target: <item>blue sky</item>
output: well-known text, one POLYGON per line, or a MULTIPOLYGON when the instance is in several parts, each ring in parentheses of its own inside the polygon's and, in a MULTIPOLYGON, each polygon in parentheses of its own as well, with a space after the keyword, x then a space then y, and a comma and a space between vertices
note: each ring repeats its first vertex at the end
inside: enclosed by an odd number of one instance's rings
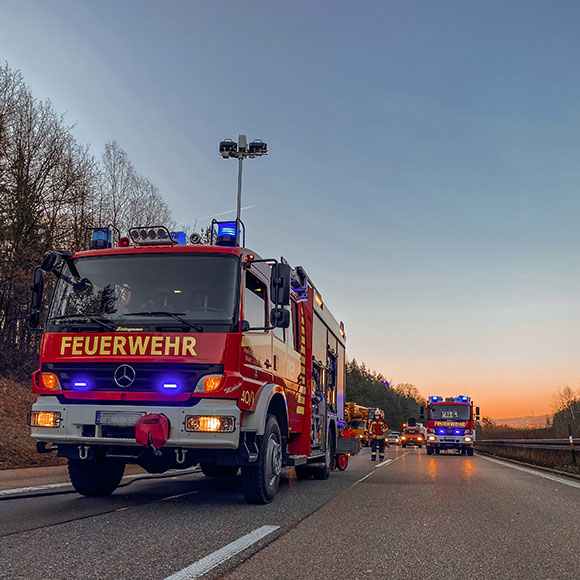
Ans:
POLYGON ((249 246, 265 256, 280 256, 306 268, 331 310, 347 327, 349 354, 396 381, 415 383, 425 395, 471 393, 488 416, 516 416, 549 411, 553 392, 566 385, 578 386, 580 345, 579 202, 580 154, 580 5, 575 1, 332 1, 256 2, 32 0, 25 2, 0 0, 0 60, 21 71, 36 97, 49 98, 75 127, 75 135, 98 156, 106 142, 116 138, 139 170, 158 186, 180 224, 235 208, 236 164, 217 156, 217 142, 243 133, 269 142, 270 156, 244 164, 244 203, 249 246))

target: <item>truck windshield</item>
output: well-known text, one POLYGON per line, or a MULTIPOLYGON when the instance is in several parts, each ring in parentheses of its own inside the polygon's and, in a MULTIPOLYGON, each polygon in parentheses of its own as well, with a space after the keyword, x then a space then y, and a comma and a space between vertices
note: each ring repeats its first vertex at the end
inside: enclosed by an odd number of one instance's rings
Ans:
MULTIPOLYGON (((235 256, 188 254, 171 255, 158 253, 152 254, 88 257, 73 260, 80 277, 88 279, 88 283, 75 286, 61 278, 57 282, 48 317, 48 324, 65 325, 74 321, 75 326, 84 323, 94 326, 96 321, 100 326, 124 324, 144 326, 180 326, 192 330, 205 330, 213 325, 232 325, 235 321, 238 299, 238 260, 235 256)), ((65 275, 71 277, 65 265, 65 275)))
POLYGON ((350 424, 350 428, 355 429, 364 429, 366 428, 366 424, 365 421, 359 420, 352 420, 350 424))
POLYGON ((470 414, 470 405, 431 405, 429 412, 429 419, 434 420, 456 420, 467 421, 471 419, 470 414))

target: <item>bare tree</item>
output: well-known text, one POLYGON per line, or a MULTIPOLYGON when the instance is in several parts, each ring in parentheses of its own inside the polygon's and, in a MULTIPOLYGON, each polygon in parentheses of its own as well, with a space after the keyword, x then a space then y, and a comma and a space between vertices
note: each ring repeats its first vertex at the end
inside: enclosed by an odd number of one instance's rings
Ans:
POLYGON ((166 225, 171 228, 174 224, 169 208, 161 197, 157 188, 150 180, 138 174, 135 169, 127 154, 116 141, 106 144, 103 155, 100 184, 101 188, 94 200, 94 214, 96 221, 99 225, 112 224, 124 234, 131 226, 150 225, 166 225))
POLYGON ((85 206, 94 165, 88 151, 77 144, 63 118, 55 113, 49 101, 40 102, 34 99, 19 72, 14 72, 6 65, 0 69, 0 328, 0 371, 10 368, 20 368, 37 348, 25 324, 28 304, 28 289, 31 272, 45 251, 55 244, 66 245, 77 240, 87 213, 85 211, 75 224, 71 217, 71 207, 75 209, 78 218, 78 208, 85 206))

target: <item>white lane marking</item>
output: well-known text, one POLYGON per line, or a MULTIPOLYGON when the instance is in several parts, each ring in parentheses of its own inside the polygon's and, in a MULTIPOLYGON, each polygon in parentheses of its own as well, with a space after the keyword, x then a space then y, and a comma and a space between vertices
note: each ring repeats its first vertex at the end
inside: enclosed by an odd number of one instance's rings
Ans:
POLYGON ((506 462, 479 454, 477 456, 500 465, 531 474, 576 488, 580 489, 580 482, 576 482, 565 478, 553 475, 540 471, 506 462))
MULTIPOLYGON (((64 483, 47 484, 36 486, 32 486, 20 488, 4 490, 0 491, 0 496, 23 493, 41 491, 65 487, 70 487, 73 485, 69 482, 62 482, 64 483)), ((124 476, 122 480, 123 481, 131 480, 139 478, 148 479, 155 479, 155 476, 151 477, 148 474, 145 473, 141 474, 137 474, 124 476)), ((199 469, 195 468, 194 469, 185 471, 168 479, 174 479, 180 476, 199 472, 199 469)))
MULTIPOLYGON (((400 455, 394 459, 390 459, 380 463, 375 466, 375 469, 394 462, 402 457, 407 453, 403 453, 405 454, 400 455)), ((355 486, 374 474, 374 470, 372 471, 350 486, 351 488, 355 486)))
POLYGON ((188 492, 171 496, 165 497, 157 501, 166 501, 190 495, 199 493, 199 490, 195 490, 197 491, 188 492))
POLYGON ((39 486, 33 486, 21 488, 5 490, 0 491, 0 496, 14 494, 29 492, 34 491, 40 491, 58 488, 70 486, 72 485, 69 483, 60 483, 56 484, 47 484, 39 486))
POLYGON ((192 580, 202 576, 214 568, 222 564, 231 558, 273 532, 279 529, 279 526, 270 526, 266 525, 261 527, 229 544, 185 568, 164 579, 167 580, 192 580))

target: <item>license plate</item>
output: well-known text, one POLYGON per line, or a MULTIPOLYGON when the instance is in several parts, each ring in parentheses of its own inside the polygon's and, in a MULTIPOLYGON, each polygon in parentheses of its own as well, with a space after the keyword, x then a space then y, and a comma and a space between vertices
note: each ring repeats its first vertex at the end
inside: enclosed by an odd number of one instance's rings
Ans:
POLYGON ((96 411, 96 424, 112 426, 134 426, 145 413, 141 412, 128 412, 106 411, 96 411))

